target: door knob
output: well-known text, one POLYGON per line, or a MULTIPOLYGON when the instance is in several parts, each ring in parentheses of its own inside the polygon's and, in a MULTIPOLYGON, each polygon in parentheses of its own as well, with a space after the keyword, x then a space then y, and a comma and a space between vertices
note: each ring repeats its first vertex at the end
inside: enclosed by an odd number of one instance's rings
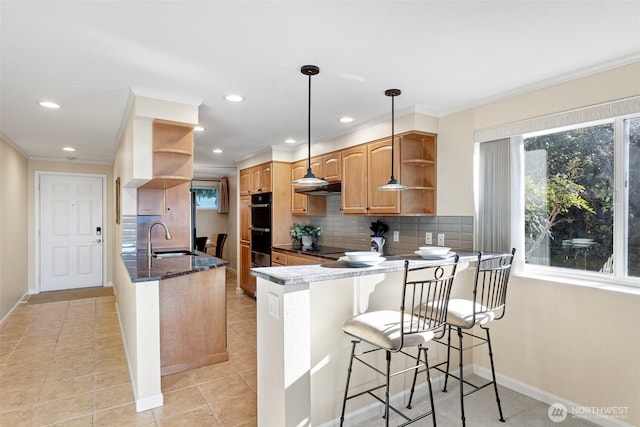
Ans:
POLYGON ((102 240, 101 239, 97 239, 96 242, 96 243, 100 243, 102 240))

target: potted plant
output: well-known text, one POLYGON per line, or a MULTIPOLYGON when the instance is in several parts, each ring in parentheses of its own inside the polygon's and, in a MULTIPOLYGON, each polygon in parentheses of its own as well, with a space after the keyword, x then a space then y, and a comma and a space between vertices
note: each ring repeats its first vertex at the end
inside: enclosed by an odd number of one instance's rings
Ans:
POLYGON ((318 236, 321 232, 320 227, 304 224, 293 224, 290 231, 293 246, 298 247, 302 246, 306 248, 310 247, 315 244, 317 244, 317 240, 318 236))

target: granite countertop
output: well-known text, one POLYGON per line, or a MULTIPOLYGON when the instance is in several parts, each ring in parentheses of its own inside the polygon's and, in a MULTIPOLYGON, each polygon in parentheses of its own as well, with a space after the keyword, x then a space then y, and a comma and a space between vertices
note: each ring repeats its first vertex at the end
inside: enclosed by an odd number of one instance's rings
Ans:
MULTIPOLYGON (((414 254, 386 256, 384 261, 374 267, 352 267, 340 261, 330 261, 321 264, 293 266, 269 267, 259 267, 250 269, 253 275, 284 286, 344 278, 402 271, 404 267, 404 260, 410 260, 412 265, 434 265, 442 262, 442 260, 425 260, 414 254)), ((456 252, 460 257, 459 262, 472 262, 477 260, 478 252, 465 250, 456 252)), ((498 254, 483 254, 483 258, 494 256, 498 254)))
POLYGON ((126 253, 122 253, 121 257, 130 276, 132 282, 139 282, 160 280, 226 266, 228 261, 206 254, 206 253, 193 250, 199 256, 188 256, 161 258, 152 258, 152 267, 149 271, 147 261, 147 253, 144 249, 136 252, 126 253))

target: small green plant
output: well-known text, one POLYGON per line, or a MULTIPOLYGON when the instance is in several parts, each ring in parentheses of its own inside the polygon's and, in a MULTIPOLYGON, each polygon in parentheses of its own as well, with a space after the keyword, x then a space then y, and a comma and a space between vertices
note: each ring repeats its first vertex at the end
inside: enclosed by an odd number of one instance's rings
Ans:
POLYGON ((306 224, 293 224, 290 232, 293 246, 300 246, 301 244, 302 236, 310 236, 315 244, 317 241, 318 236, 321 232, 320 226, 318 227, 306 224))

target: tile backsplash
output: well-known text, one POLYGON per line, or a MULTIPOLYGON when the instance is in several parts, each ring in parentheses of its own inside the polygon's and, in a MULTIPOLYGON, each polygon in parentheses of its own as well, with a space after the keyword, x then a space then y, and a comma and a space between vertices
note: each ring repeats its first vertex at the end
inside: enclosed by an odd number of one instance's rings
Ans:
MULTIPOLYGON (((384 253, 393 255, 413 252, 417 247, 425 245, 425 232, 432 232, 433 245, 437 244, 437 233, 445 233, 445 246, 460 249, 473 249, 473 216, 418 216, 412 217, 343 215, 340 210, 340 194, 327 196, 327 216, 317 216, 311 217, 309 223, 321 227, 321 233, 319 237, 319 244, 329 246, 345 247, 353 249, 370 250, 371 233, 370 227, 371 223, 380 220, 389 226, 389 231, 385 234, 386 242, 384 248, 384 253), (399 231, 399 242, 393 242, 393 231, 399 231)), ((294 216, 294 222, 307 222, 302 218, 298 221, 294 216)))

